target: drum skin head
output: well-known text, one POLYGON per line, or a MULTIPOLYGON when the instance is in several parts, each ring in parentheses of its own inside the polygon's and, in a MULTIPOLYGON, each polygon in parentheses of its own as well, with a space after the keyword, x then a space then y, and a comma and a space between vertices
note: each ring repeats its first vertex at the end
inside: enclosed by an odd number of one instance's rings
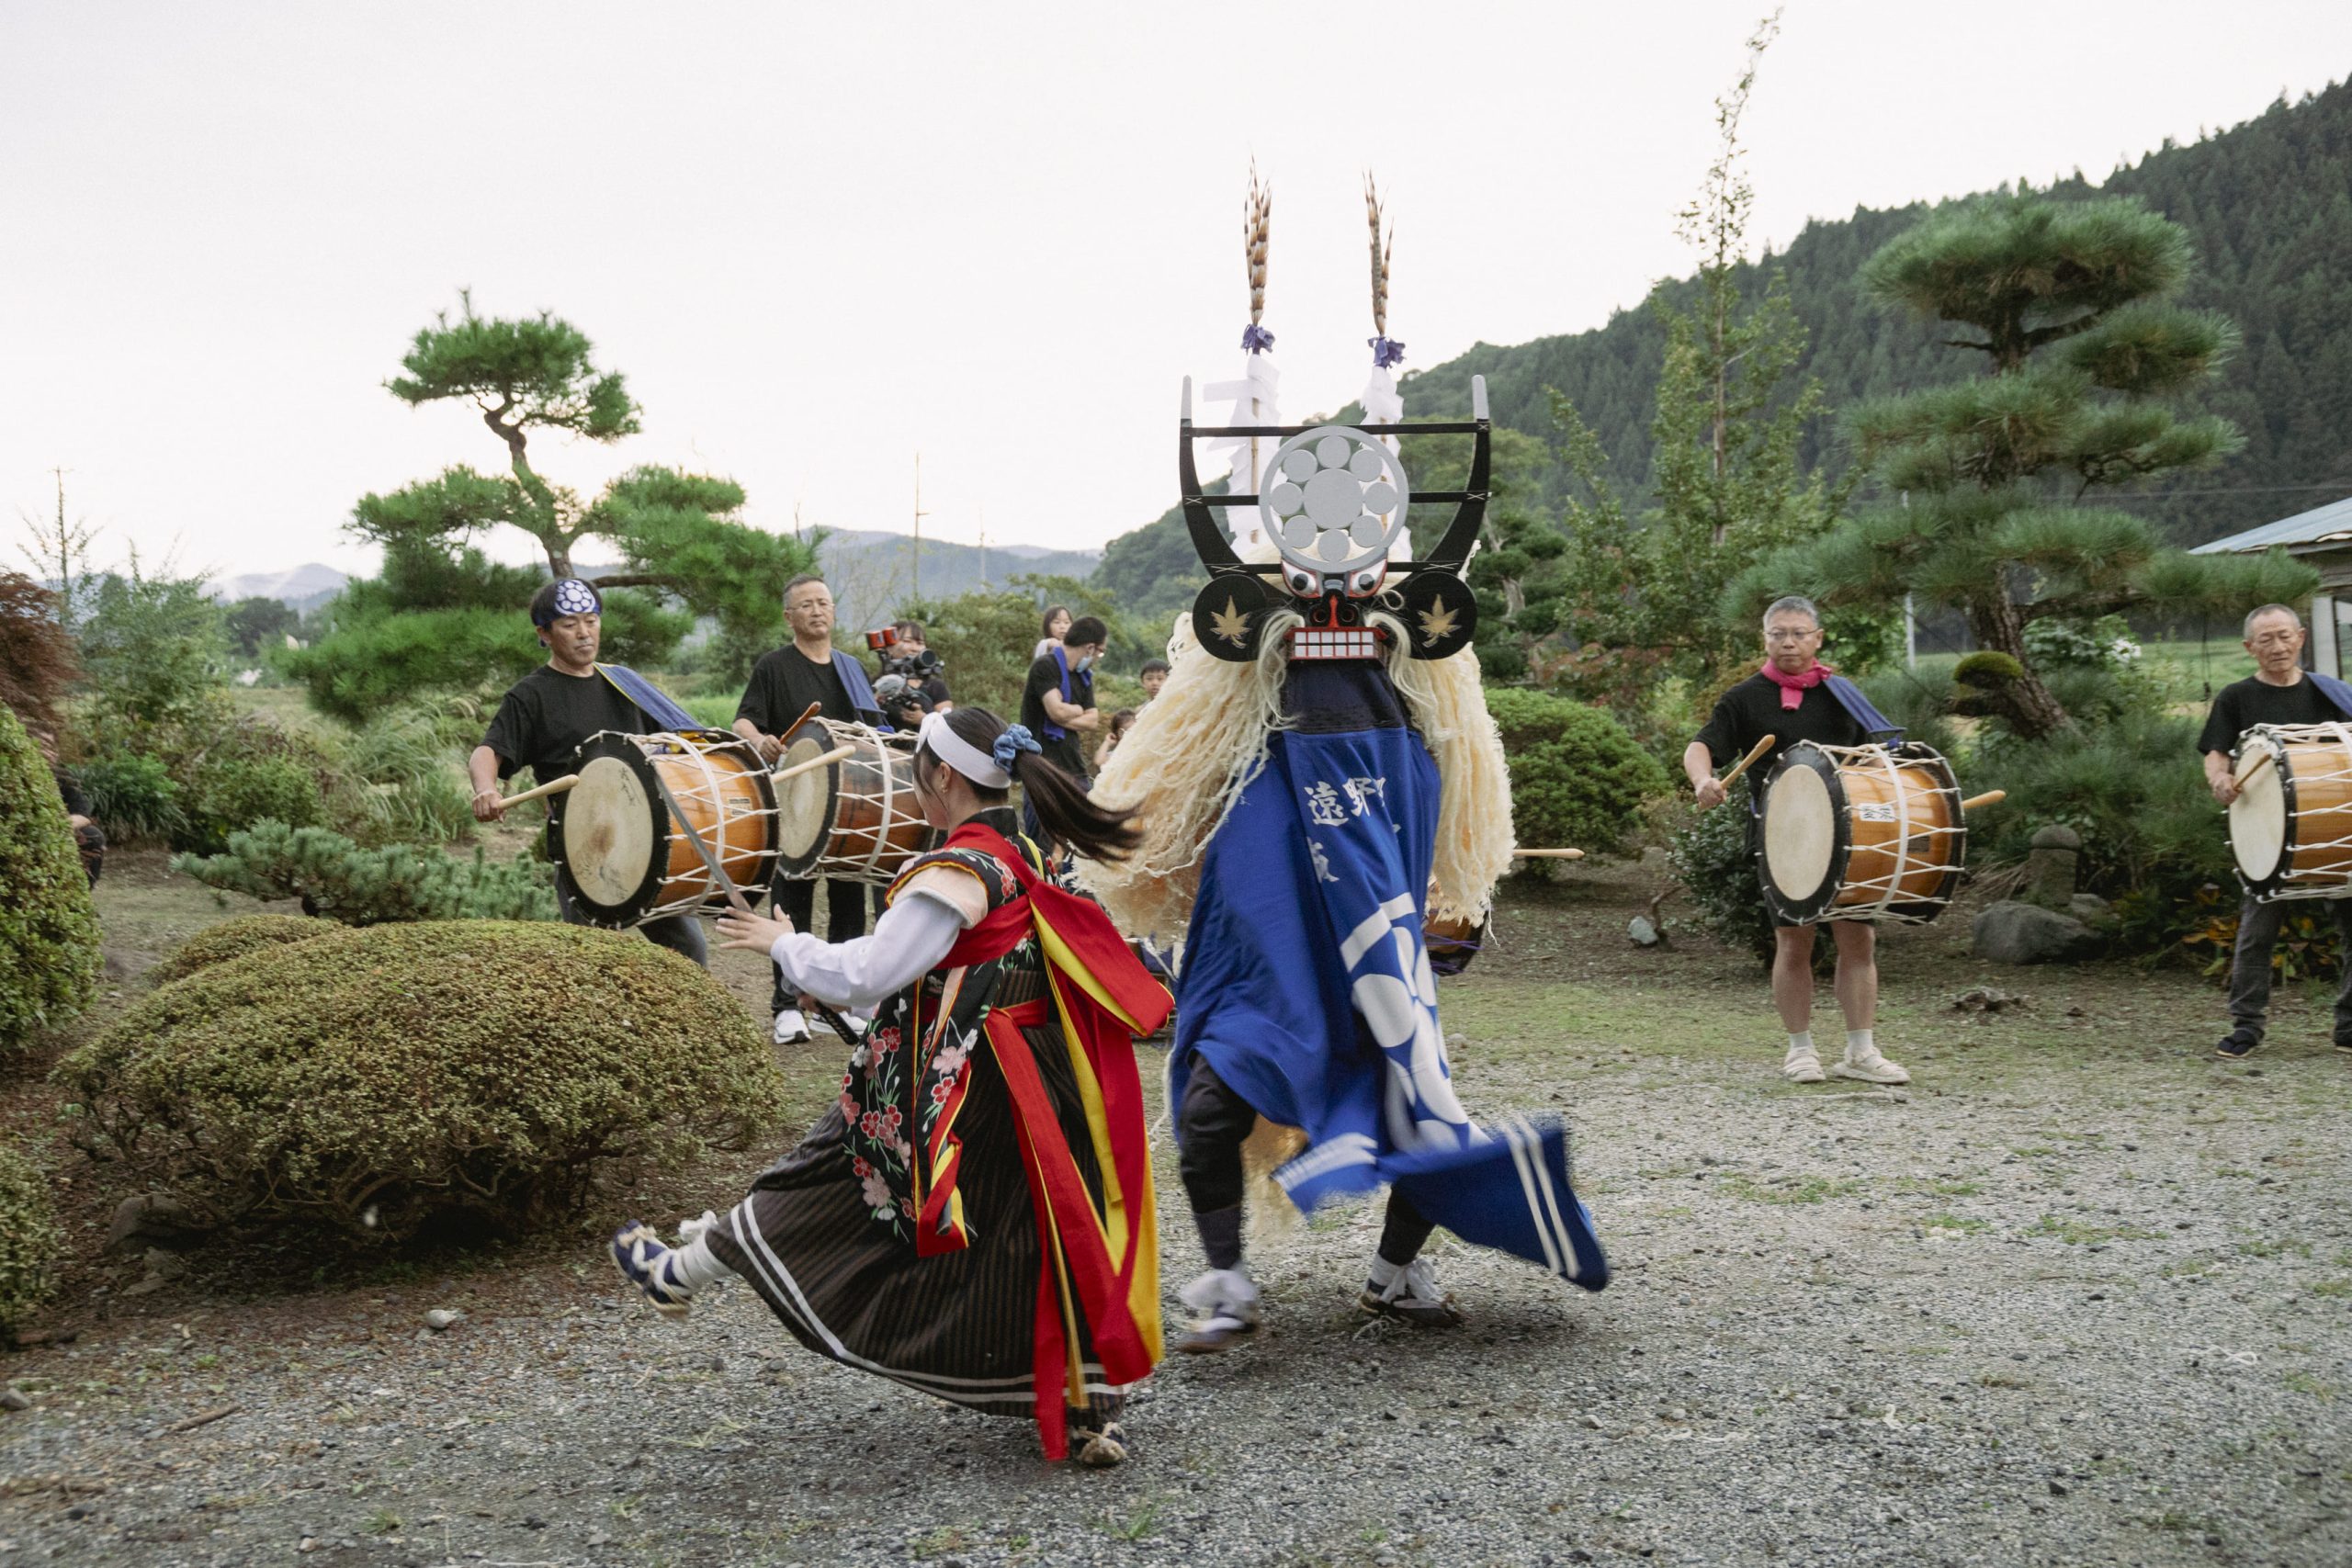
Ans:
POLYGON ((1829 874, 1836 846, 1836 810, 1825 778, 1812 767, 1798 765, 1779 770, 1770 784, 1764 807, 1764 860, 1772 885, 1788 901, 1803 902, 1817 893, 1829 874))
POLYGON ((579 767, 580 782, 570 793, 562 816, 562 853, 565 868, 582 901, 604 910, 624 909, 640 893, 653 869, 658 818, 666 811, 628 758, 606 753, 589 758, 579 767))
POLYGON ((2287 765, 2282 758, 2253 778, 2227 810, 2233 855, 2243 875, 2250 882, 2262 882, 2276 874, 2286 847, 2288 818, 2283 775, 2287 765))
MULTIPOLYGON (((819 859, 834 824, 841 764, 836 763, 784 780, 775 785, 778 816, 776 841, 779 869, 789 875, 804 872, 819 859)), ((819 756, 836 746, 835 739, 820 721, 811 720, 792 736, 773 768, 777 772, 819 756)))

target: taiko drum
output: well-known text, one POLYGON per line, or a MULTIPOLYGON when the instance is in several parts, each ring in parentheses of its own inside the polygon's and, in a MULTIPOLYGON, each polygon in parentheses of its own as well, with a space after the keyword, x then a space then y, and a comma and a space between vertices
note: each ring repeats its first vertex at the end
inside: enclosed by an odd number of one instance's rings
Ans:
POLYGON ((699 833, 730 880, 754 896, 767 886, 775 861, 776 793, 756 751, 745 741, 721 730, 637 735, 603 731, 582 744, 574 761, 579 781, 551 813, 549 849, 560 876, 588 923, 618 929, 723 902, 726 895, 672 813, 657 778, 667 785, 687 824, 699 833))
POLYGON ((912 785, 912 737, 887 737, 868 726, 813 718, 792 732, 775 767, 780 773, 847 745, 852 755, 776 782, 778 874, 788 876, 822 877, 886 885, 932 840, 912 785))
POLYGON ((2246 781, 2227 811, 2232 850, 2242 882, 2257 902, 2352 896, 2352 735, 2343 724, 2256 726, 2240 738, 2233 771, 2246 781), (2247 776, 2257 758, 2267 756, 2268 763, 2247 776))
POLYGON ((1799 925, 1832 919, 1923 924, 1935 919, 1951 901, 1963 862, 1965 832, 1956 780, 1944 758, 1926 746, 1844 748, 1801 741, 1786 750, 1765 785, 1758 860, 1763 892, 1777 919, 1799 925))

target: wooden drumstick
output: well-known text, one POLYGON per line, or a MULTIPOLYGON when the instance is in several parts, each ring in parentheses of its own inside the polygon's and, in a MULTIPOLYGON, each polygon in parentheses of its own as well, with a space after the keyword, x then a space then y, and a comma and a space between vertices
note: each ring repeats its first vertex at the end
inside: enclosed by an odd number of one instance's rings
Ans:
POLYGON ((2236 786, 2241 792, 2267 766, 2274 761, 2275 753, 2267 749, 2256 753, 2255 760, 2243 773, 2237 775, 2234 781, 2236 786))
POLYGON ((1996 789, 1962 800, 1959 808, 1963 812, 1974 808, 1997 804, 2006 798, 2006 790, 1996 789))
POLYGON ((811 703, 792 724, 778 733, 776 738, 781 740, 787 739, 810 720, 818 716, 821 709, 821 703, 811 703))
POLYGON ((818 756, 774 772, 770 774, 772 782, 781 782, 852 756, 856 749, 851 745, 843 745, 818 756))
POLYGON ((579 775, 575 773, 562 776, 526 791, 504 797, 500 802, 502 809, 532 800, 567 792, 579 784, 579 775))
POLYGON ((1768 734, 1759 739, 1756 744, 1727 773, 1724 774, 1718 782, 1726 788, 1775 744, 1777 737, 1768 734))
POLYGON ((1515 858, 1543 858, 1570 860, 1580 860, 1586 854, 1582 850, 1574 848, 1515 848, 1511 852, 1515 858))

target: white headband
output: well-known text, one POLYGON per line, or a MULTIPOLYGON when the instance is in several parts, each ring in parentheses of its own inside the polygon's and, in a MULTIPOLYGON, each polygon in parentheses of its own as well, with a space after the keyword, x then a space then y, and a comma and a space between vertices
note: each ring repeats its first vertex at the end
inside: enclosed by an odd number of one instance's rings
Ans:
POLYGON ((926 716, 918 731, 919 747, 927 749, 976 784, 993 789, 1005 789, 1013 782, 1008 770, 996 764, 992 758, 959 737, 949 725, 945 714, 936 711, 926 716))

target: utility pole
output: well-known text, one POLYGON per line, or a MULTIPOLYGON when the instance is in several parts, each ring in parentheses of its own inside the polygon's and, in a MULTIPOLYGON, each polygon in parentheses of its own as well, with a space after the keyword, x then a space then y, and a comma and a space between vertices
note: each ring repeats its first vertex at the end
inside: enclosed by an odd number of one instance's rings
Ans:
POLYGON ((921 461, 919 450, 915 456, 913 531, 911 552, 911 597, 920 600, 921 522, 926 514, 921 502, 921 461))

